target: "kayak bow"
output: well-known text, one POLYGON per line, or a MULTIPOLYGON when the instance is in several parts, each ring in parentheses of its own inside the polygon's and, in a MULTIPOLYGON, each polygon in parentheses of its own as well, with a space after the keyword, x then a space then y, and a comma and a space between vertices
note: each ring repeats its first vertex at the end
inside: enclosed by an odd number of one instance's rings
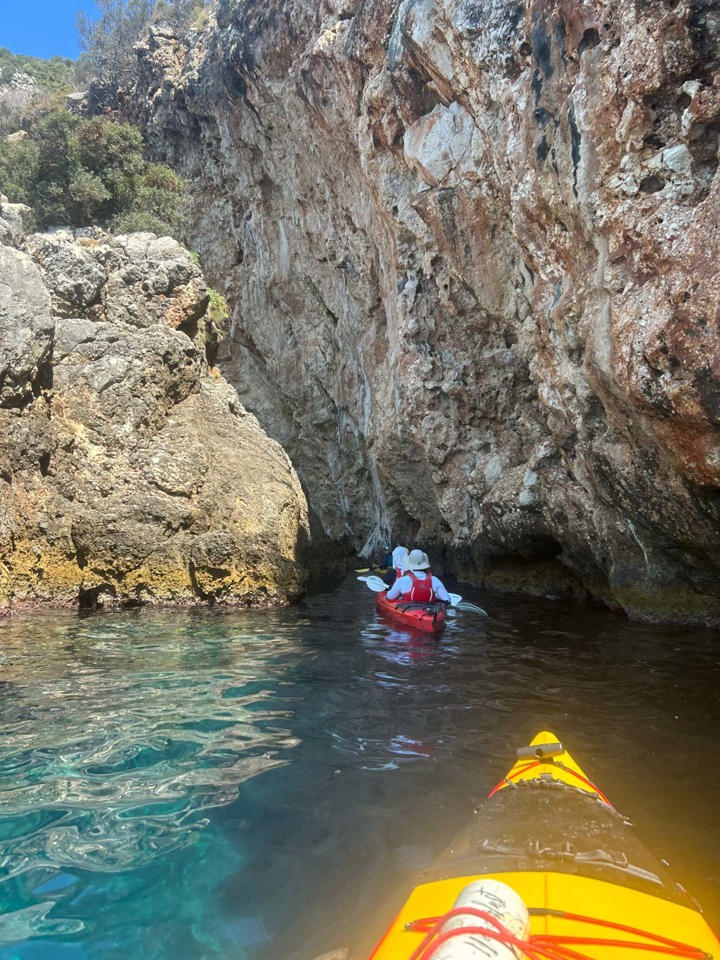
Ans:
POLYGON ((661 863, 639 842, 626 820, 551 733, 544 731, 518 753, 518 759, 468 824, 432 866, 422 874, 401 911, 371 955, 370 960, 418 960, 497 957, 536 960, 645 960, 651 957, 682 957, 699 960, 720 956, 720 945, 696 904, 661 863), (494 906, 478 909, 471 895, 490 897, 488 904, 501 902, 498 890, 507 892, 506 905, 520 898, 526 926, 522 935, 494 906))

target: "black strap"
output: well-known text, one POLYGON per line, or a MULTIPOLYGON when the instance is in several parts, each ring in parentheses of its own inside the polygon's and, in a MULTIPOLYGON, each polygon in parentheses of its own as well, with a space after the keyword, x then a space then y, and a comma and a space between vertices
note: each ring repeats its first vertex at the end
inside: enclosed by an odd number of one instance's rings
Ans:
POLYGON ((403 612, 416 609, 422 609, 430 613, 437 614, 442 609, 444 609, 444 604, 439 604, 428 602, 406 602, 395 604, 396 608, 403 611, 403 612))

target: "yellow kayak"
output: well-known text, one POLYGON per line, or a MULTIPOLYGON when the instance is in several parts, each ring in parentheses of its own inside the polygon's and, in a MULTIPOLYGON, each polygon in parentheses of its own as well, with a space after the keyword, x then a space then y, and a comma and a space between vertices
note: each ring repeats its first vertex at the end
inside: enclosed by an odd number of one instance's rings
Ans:
POLYGON ((524 958, 535 960, 644 960, 651 957, 682 957, 697 960, 720 959, 720 943, 694 901, 634 835, 630 825, 551 733, 544 730, 518 752, 518 759, 466 827, 423 875, 369 960, 474 960, 524 958))

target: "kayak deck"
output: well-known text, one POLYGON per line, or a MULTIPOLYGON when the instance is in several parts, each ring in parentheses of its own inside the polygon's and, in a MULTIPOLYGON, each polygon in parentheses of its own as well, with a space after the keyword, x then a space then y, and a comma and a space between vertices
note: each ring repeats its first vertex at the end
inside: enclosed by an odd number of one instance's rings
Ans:
MULTIPOLYGON (((701 915, 696 910, 609 883, 561 873, 541 871, 537 872, 500 872, 482 875, 504 882, 519 894, 531 912, 530 936, 550 935, 588 938, 652 945, 652 941, 636 933, 535 912, 549 910, 581 916, 589 916, 604 923, 616 923, 648 931, 655 937, 661 937, 698 948, 698 959, 704 953, 717 957, 720 946, 701 915)), ((425 934, 406 927, 423 918, 440 916, 449 911, 460 893, 467 884, 478 878, 475 873, 416 887, 385 936, 371 956, 370 960, 407 960, 420 945, 425 934)), ((593 960, 638 960, 659 954, 638 948, 607 944, 577 944, 574 949, 593 960)))
POLYGON ((579 958, 598 960, 639 960, 650 956, 720 957, 720 945, 697 906, 664 866, 636 837, 628 820, 622 816, 551 733, 544 731, 519 753, 518 760, 461 832, 428 870, 424 871, 399 914, 371 956, 371 960, 408 960, 421 944, 426 933, 407 927, 415 921, 447 914, 466 885, 476 880, 490 878, 502 881, 518 893, 531 913, 529 937, 545 936, 582 938, 583 942, 569 945, 579 958), (691 946, 696 952, 675 952, 657 938, 691 946), (568 914, 593 919, 595 923, 568 918, 568 914))

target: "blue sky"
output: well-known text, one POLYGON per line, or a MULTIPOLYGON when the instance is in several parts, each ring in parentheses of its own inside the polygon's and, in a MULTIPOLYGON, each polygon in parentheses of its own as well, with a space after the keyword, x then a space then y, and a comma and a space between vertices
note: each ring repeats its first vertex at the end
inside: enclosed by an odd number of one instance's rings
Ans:
POLYGON ((76 59, 80 52, 75 26, 76 14, 81 10, 90 14, 97 14, 93 0, 0 0, 0 47, 5 47, 14 53, 46 58, 56 55, 76 59))

